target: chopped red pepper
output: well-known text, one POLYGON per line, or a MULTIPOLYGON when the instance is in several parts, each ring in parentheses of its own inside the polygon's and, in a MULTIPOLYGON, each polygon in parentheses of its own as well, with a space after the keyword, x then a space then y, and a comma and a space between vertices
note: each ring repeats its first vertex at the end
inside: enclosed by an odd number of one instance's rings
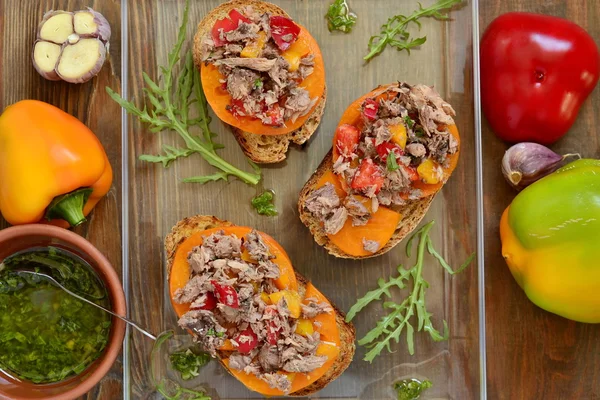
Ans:
POLYGON ((216 280, 212 280, 211 283, 213 286, 216 297, 219 302, 235 309, 239 308, 239 304, 237 292, 232 286, 219 284, 216 280))
POLYGON ((244 104, 243 100, 239 99, 235 99, 231 99, 230 109, 229 109, 232 114, 237 117, 241 117, 246 116, 246 113, 244 108, 244 104))
POLYGON ((418 181, 420 178, 416 168, 414 167, 403 167, 405 172, 406 172, 412 182, 418 181))
POLYGON ((281 16, 270 16, 270 22, 271 36, 272 36, 276 44, 281 51, 287 50, 297 39, 300 32, 300 27, 294 23, 291 19, 281 16))
MULTIPOLYGON (((268 343, 272 345, 276 345, 280 334, 280 329, 276 327, 275 321, 272 318, 267 324, 267 333, 266 338, 268 343)), ((267 308, 265 311, 265 315, 270 316, 273 318, 277 315, 277 311, 273 308, 267 308)))
POLYGON ((216 306, 217 300, 215 296, 212 292, 207 292, 206 295, 206 299, 203 306, 190 308, 190 309, 195 310, 213 310, 216 306))
POLYGON ((379 156, 380 160, 386 164, 389 153, 394 152, 396 155, 398 157, 404 154, 403 150, 397 145, 391 142, 384 142, 376 147, 376 151, 379 156))
POLYGON ((367 191, 373 187, 375 188, 374 193, 377 194, 383 185, 384 181, 384 177, 379 167, 369 158, 362 160, 358 170, 351 183, 352 189, 367 191))
POLYGON ((270 105, 265 112, 266 116, 268 117, 267 120, 263 120, 263 124, 271 126, 279 126, 283 125, 284 121, 283 116, 283 112, 281 112, 281 106, 277 103, 270 105))
POLYGON ((249 19, 233 8, 229 13, 227 17, 217 21, 213 27, 211 32, 212 38, 216 47, 219 47, 229 43, 225 40, 221 40, 220 35, 220 31, 229 32, 235 30, 238 26, 241 21, 247 23, 251 22, 249 19))
POLYGON ((347 124, 341 124, 336 130, 335 135, 336 141, 335 141, 337 150, 342 156, 346 157, 350 157, 356 150, 359 142, 360 136, 360 132, 355 126, 347 124))
POLYGON ((256 347, 258 343, 258 338, 257 336, 250 327, 243 331, 238 334, 234 339, 237 344, 238 342, 238 351, 241 353, 248 353, 256 347))
POLYGON ((363 102, 362 110, 362 114, 365 119, 369 121, 373 121, 376 119, 378 110, 379 108, 379 103, 373 99, 369 98, 363 102))

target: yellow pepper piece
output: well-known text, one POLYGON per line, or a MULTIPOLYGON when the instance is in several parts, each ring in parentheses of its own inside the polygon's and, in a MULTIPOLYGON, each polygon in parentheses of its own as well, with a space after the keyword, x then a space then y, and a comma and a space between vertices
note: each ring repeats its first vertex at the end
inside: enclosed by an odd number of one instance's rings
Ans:
POLYGON ((266 43, 267 39, 265 31, 260 31, 255 41, 248 43, 244 48, 240 54, 241 57, 246 58, 257 58, 260 54, 266 43))
POLYGON ((293 318, 299 318, 301 314, 301 301, 300 296, 297 291, 282 290, 271 294, 269 296, 273 304, 277 304, 283 297, 285 299, 287 306, 290 311, 290 316, 293 318))
POLYGON ((295 332, 300 335, 303 335, 308 336, 313 334, 314 333, 314 329, 312 321, 305 319, 299 319, 297 323, 296 329, 295 332))
POLYGON ((417 168, 417 172, 422 181, 427 184, 435 184, 439 183, 443 175, 443 171, 440 165, 430 159, 427 159, 420 164, 417 168))
POLYGON ((405 148, 407 140, 407 132, 405 127, 402 123, 397 125, 393 125, 389 127, 390 133, 391 131, 392 135, 391 141, 395 143, 403 149, 405 148))
POLYGON ((261 299, 268 305, 272 304, 271 303, 271 300, 268 294, 264 292, 263 291, 260 295, 261 299))
POLYGON ((306 45, 299 40, 297 40, 284 52, 280 55, 290 64, 289 71, 294 72, 298 70, 300 63, 301 58, 307 55, 306 45))

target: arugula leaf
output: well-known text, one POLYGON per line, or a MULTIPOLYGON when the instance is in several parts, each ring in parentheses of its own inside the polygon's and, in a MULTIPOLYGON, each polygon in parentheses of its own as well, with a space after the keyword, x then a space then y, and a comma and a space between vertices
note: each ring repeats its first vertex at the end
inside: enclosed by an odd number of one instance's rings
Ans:
POLYGON ((331 32, 335 30, 341 31, 345 33, 349 33, 356 22, 357 16, 352 12, 350 10, 346 0, 334 0, 334 2, 330 5, 327 13, 325 16, 327 20, 328 30, 331 32))
POLYGON ((377 35, 371 37, 368 44, 368 53, 363 59, 367 62, 382 52, 388 45, 395 48, 399 51, 405 50, 410 54, 410 49, 423 45, 426 41, 426 37, 421 37, 414 39, 411 38, 410 33, 407 29, 410 23, 414 23, 420 28, 419 18, 430 17, 440 20, 445 20, 449 19, 448 15, 442 12, 449 12, 452 7, 463 2, 460 0, 438 0, 434 5, 424 9, 420 3, 418 9, 408 16, 402 15, 397 15, 389 18, 387 22, 381 26, 381 32, 377 35))
POLYGON ((386 163, 387 169, 389 171, 394 171, 398 170, 399 167, 396 160, 396 156, 394 152, 393 151, 388 154, 388 155, 386 163))
POLYGON ((364 360, 371 362, 386 348, 390 353, 392 341, 399 342, 402 332, 406 330, 406 340, 409 354, 414 355, 414 336, 415 328, 412 321, 413 317, 417 318, 416 332, 426 331, 434 341, 448 340, 449 334, 447 323, 443 319, 443 328, 442 333, 435 329, 431 320, 432 314, 426 310, 425 293, 430 284, 423 278, 424 258, 425 250, 435 258, 444 269, 452 275, 460 272, 466 268, 475 257, 475 253, 471 254, 466 261, 457 270, 453 270, 438 252, 434 248, 428 233, 435 222, 431 221, 414 234, 408 240, 406 250, 409 258, 413 240, 418 237, 417 258, 414 265, 407 269, 401 265, 397 266, 398 276, 390 277, 387 281, 382 278, 378 280, 379 288, 369 291, 352 306, 347 315, 346 321, 350 322, 360 311, 374 301, 380 300, 383 295, 392 300, 391 288, 396 287, 400 289, 412 286, 410 293, 400 304, 390 301, 385 301, 382 306, 387 312, 365 336, 358 341, 359 345, 370 347, 370 349, 366 354, 364 360), (407 284, 412 279, 412 285, 407 284))
POLYGON ((137 117, 140 121, 149 125, 152 132, 160 132, 166 130, 174 130, 184 141, 187 149, 179 149, 165 146, 163 155, 141 155, 140 160, 151 162, 160 162, 165 167, 178 158, 188 156, 193 153, 198 153, 212 166, 217 169, 218 173, 203 177, 194 177, 187 181, 203 183, 222 179, 226 180, 230 176, 234 176, 248 184, 255 185, 261 180, 260 170, 253 173, 244 171, 232 165, 219 156, 214 150, 224 147, 213 141, 215 135, 209 128, 210 120, 207 102, 202 88, 198 70, 194 65, 191 51, 186 51, 183 64, 178 76, 174 77, 175 66, 180 62, 182 49, 186 38, 186 31, 189 18, 189 0, 186 0, 183 21, 179 29, 176 44, 169 53, 167 66, 160 66, 161 76, 154 82, 144 71, 143 78, 147 86, 144 90, 147 99, 152 107, 149 111, 146 107, 140 109, 131 102, 124 99, 109 87, 105 88, 110 97, 129 113, 137 117), (191 135, 190 128, 194 125, 199 126, 202 132, 202 137, 191 135), (198 104, 198 118, 190 119, 191 107, 194 103, 198 104))
POLYGON ((186 349, 186 350, 173 353, 169 356, 172 368, 180 373, 183 380, 189 380, 199 375, 199 370, 210 361, 210 356, 204 353, 198 354, 193 353, 190 349, 186 349))
POLYGON ((261 194, 254 197, 251 201, 252 206, 254 207, 258 214, 263 215, 270 216, 274 216, 279 215, 273 203, 274 199, 274 193, 270 190, 266 190, 261 194))

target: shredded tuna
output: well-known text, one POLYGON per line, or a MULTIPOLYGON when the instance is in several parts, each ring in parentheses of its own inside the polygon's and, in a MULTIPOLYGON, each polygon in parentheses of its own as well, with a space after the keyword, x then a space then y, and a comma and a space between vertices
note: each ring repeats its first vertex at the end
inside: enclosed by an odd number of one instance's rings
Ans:
POLYGON ((352 219, 352 226, 359 226, 366 225, 368 221, 371 216, 371 214, 363 203, 355 198, 354 196, 347 196, 344 201, 344 206, 348 212, 349 215, 352 219))
POLYGON ((379 250, 380 246, 379 242, 372 240, 368 240, 364 238, 362 240, 364 250, 368 252, 373 253, 377 252, 379 250))
POLYGON ((246 68, 257 71, 264 72, 269 71, 274 65, 277 61, 264 58, 241 58, 227 58, 215 61, 214 64, 216 66, 224 65, 230 68, 234 68, 239 67, 246 68))
POLYGON ((332 213, 323 220, 324 226, 325 233, 334 235, 340 231, 344 225, 348 217, 348 210, 344 207, 339 207, 334 209, 332 213))
POLYGON ((268 383, 271 388, 279 390, 287 394, 291 389, 291 383, 285 374, 271 373, 267 373, 257 376, 262 380, 268 383))
POLYGON ((267 343, 261 349, 258 355, 258 360, 261 367, 263 371, 268 372, 279 370, 281 368, 281 364, 278 347, 274 346, 267 343))
POLYGON ((244 247, 248 252, 253 260, 258 261, 264 261, 272 258, 268 250, 268 248, 258 233, 254 230, 248 234, 244 243, 244 247))
POLYGON ((301 304, 302 316, 307 319, 311 319, 322 313, 330 313, 334 310, 326 303, 317 303, 315 299, 306 299, 309 300, 308 304, 301 304))
POLYGON ((300 373, 309 372, 321 367, 327 361, 327 357, 325 356, 309 355, 309 356, 298 358, 300 359, 294 359, 287 362, 283 365, 283 370, 290 372, 298 372, 300 373))

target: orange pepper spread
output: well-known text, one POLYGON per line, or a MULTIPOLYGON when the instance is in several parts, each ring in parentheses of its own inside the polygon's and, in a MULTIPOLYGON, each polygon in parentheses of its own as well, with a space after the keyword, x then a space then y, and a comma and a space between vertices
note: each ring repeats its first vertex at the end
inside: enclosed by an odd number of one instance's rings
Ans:
POLYGON ((201 79, 206 98, 216 115, 227 124, 251 133, 265 135, 282 135, 293 131, 304 125, 320 102, 325 90, 325 76, 323 60, 318 44, 305 28, 286 17, 267 14, 268 32, 261 21, 262 15, 247 10, 233 9, 226 18, 216 21, 212 30, 204 39, 202 51, 201 79))
POLYGON ((393 235, 403 216, 387 206, 401 206, 405 201, 417 200, 433 195, 443 186, 457 165, 460 141, 458 131, 452 119, 454 113, 449 104, 445 103, 433 89, 423 85, 411 86, 399 83, 382 86, 366 94, 351 104, 341 118, 333 139, 332 160, 336 165, 335 171, 326 172, 313 188, 320 189, 327 185, 332 185, 337 195, 348 211, 348 216, 344 223, 328 232, 325 224, 327 236, 333 244, 350 256, 369 256, 383 248, 393 235), (367 217, 365 223, 355 220, 347 201, 351 195, 367 217), (434 155, 434 141, 439 149, 434 155), (374 202, 378 208, 373 212, 374 202), (427 129, 422 125, 427 120, 427 129))
MULTIPOLYGON (((270 236, 247 227, 233 226, 223 226, 193 234, 177 247, 169 276, 169 288, 172 304, 180 320, 180 325, 188 329, 199 329, 182 323, 189 316, 193 316, 196 310, 206 310, 220 315, 218 320, 222 321, 223 315, 222 310, 228 307, 234 312, 244 312, 248 299, 242 299, 242 291, 252 287, 250 301, 256 304, 266 322, 255 324, 244 322, 244 316, 237 322, 227 321, 224 325, 198 333, 199 340, 209 334, 217 335, 216 349, 223 363, 234 376, 250 389, 267 396, 277 396, 294 393, 317 380, 330 369, 338 357, 340 349, 340 337, 334 311, 326 297, 310 283, 306 285, 304 293, 300 296, 299 285, 291 262, 283 248, 270 236), (237 261, 258 271, 266 260, 258 261, 249 244, 255 232, 266 247, 270 261, 278 268, 278 278, 252 281, 244 278, 244 265, 224 270, 230 283, 228 288, 223 282, 207 284, 208 293, 198 293, 195 299, 181 297, 191 280, 197 276, 191 265, 194 254, 211 254, 207 244, 226 236, 235 241, 241 239, 242 244, 238 254, 228 259, 237 261), (311 354, 304 354, 305 357, 316 357, 319 361, 313 370, 300 372, 287 364, 275 371, 269 371, 267 380, 258 360, 258 352, 272 347, 276 352, 287 348, 286 338, 300 340, 316 341, 316 345, 311 354), (247 356, 252 367, 245 370, 233 368, 231 358, 247 356), (283 321, 294 331, 286 332, 276 324, 270 325, 274 320, 283 321), (304 310, 317 306, 321 309, 313 314, 304 310), (206 294, 203 306, 195 301, 206 294), (212 304, 208 297, 215 299, 212 304), (281 382, 275 386, 274 381, 281 382)), ((212 263, 203 273, 212 274, 210 282, 219 274, 212 263)), ((219 260, 218 250, 213 256, 219 260)))

